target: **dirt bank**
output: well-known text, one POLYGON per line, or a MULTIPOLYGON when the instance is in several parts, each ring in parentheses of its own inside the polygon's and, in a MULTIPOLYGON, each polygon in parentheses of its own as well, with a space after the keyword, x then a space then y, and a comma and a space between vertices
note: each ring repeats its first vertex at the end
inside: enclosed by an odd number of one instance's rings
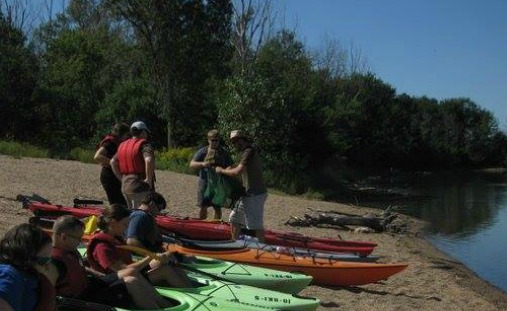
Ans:
MULTIPOLYGON (((350 213, 365 214, 367 209, 334 203, 306 200, 298 198, 274 195, 270 195, 266 204, 266 227, 295 231, 314 236, 336 237, 339 235, 345 239, 373 241, 379 244, 374 254, 381 256, 381 262, 406 262, 411 265, 403 272, 383 282, 358 287, 340 288, 309 287, 300 294, 319 298, 322 302, 321 310, 507 310, 507 294, 486 283, 461 264, 445 256, 420 237, 422 224, 416 220, 406 217, 402 218, 410 224, 410 233, 402 235, 388 234, 358 234, 332 229, 308 228, 294 228, 283 225, 290 215, 302 216, 308 207, 317 210, 337 210, 350 213)), ((106 200, 98 179, 100 169, 97 165, 68 161, 24 158, 18 159, 0 155, 0 231, 1 235, 12 226, 26 221, 30 213, 21 209, 21 204, 15 200, 17 195, 36 193, 58 204, 71 204, 74 197, 101 199, 106 200)), ((157 170, 158 190, 169 199, 170 210, 177 215, 197 216, 197 211, 195 205, 196 177, 157 170)))

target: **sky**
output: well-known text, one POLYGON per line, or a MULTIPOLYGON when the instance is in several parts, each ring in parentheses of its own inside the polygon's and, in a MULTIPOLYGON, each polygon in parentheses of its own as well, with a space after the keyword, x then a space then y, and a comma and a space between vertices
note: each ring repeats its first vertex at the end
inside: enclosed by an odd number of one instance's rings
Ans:
POLYGON ((376 76, 396 89, 398 95, 404 93, 414 96, 425 96, 439 100, 448 98, 467 97, 483 108, 494 113, 501 129, 507 130, 507 0, 383 0, 276 0, 275 7, 284 17, 284 27, 294 30, 308 49, 321 49, 326 37, 336 40, 345 46, 352 45, 360 50, 362 56, 366 58, 369 68, 376 76))

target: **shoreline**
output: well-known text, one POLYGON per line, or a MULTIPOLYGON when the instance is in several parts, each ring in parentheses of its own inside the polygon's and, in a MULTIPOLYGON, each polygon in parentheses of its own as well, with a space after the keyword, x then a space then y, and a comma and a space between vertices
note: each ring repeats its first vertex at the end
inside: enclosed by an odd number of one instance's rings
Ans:
MULTIPOLYGON (((433 245, 424 235, 424 222, 401 214, 398 220, 407 224, 409 231, 403 234, 395 234, 387 232, 366 234, 349 232, 332 228, 292 227, 284 224, 292 216, 303 216, 309 207, 314 210, 338 210, 342 212, 363 215, 369 212, 378 213, 375 209, 321 201, 313 201, 302 198, 270 194, 265 207, 265 227, 303 233, 307 235, 374 242, 378 244, 373 254, 380 256, 380 262, 405 262, 410 265, 407 269, 387 280, 362 286, 331 288, 311 285, 300 294, 321 299, 319 310, 464 310, 472 309, 483 310, 507 310, 507 293, 482 279, 474 272, 433 245)), ((18 159, 0 155, 0 166, 2 170, 0 177, 0 234, 15 225, 26 221, 31 214, 21 208, 21 203, 14 200, 18 194, 29 195, 35 192, 56 204, 71 205, 75 197, 105 200, 105 195, 98 179, 100 170, 98 165, 62 160, 26 158, 18 159)), ((194 217, 199 213, 195 203, 197 177, 164 171, 157 171, 157 190, 167 198, 170 214, 194 217)), ((228 211, 224 209, 224 219, 227 219, 228 211)))

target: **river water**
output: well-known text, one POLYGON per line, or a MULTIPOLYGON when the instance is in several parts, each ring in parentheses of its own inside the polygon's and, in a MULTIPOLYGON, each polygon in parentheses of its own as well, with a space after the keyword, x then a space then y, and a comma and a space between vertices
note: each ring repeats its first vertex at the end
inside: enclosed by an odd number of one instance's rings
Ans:
POLYGON ((481 277, 498 287, 507 292, 507 174, 500 172, 483 172, 433 173, 420 174, 409 177, 391 178, 389 182, 390 188, 396 191, 408 192, 428 197, 424 199, 395 203, 404 207, 405 213, 427 221, 429 225, 427 235, 430 241, 437 247, 456 259, 462 262, 481 277))

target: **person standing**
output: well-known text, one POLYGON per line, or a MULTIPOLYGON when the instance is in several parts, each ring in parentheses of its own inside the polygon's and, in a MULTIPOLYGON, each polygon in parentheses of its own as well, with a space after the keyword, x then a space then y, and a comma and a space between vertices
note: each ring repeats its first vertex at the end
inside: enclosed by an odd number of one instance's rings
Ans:
POLYGON ((201 148, 195 153, 189 165, 190 168, 195 169, 199 169, 199 177, 197 199, 197 205, 200 209, 199 216, 200 219, 206 219, 208 215, 207 210, 209 206, 213 206, 214 210, 214 219, 221 219, 222 217, 221 207, 212 204, 209 198, 205 198, 204 194, 207 186, 209 176, 209 171, 211 167, 221 167, 225 168, 232 165, 232 160, 229 152, 220 145, 220 137, 217 130, 213 129, 207 133, 207 137, 208 145, 201 148))
POLYGON ((22 311, 26 310, 45 311, 51 311, 56 309, 54 283, 56 280, 56 273, 52 272, 50 268, 51 252, 51 238, 47 235, 39 228, 33 225, 27 224, 21 224, 9 230, 0 241, 0 310, 5 311, 22 311))
POLYGON ((111 168, 110 162, 114 155, 116 154, 119 144, 126 140, 129 136, 129 127, 124 123, 116 123, 113 127, 111 132, 104 137, 98 145, 97 150, 94 156, 94 160, 102 166, 100 176, 100 180, 108 198, 109 204, 120 204, 127 205, 121 189, 121 182, 115 175, 111 168))
POLYGON ((117 153, 113 157, 110 162, 111 167, 116 177, 121 180, 122 188, 122 192, 125 198, 128 208, 132 209, 138 207, 147 194, 155 191, 155 160, 154 151, 151 145, 147 140, 149 136, 150 132, 145 123, 140 121, 136 121, 131 125, 130 130, 132 137, 119 145, 117 153))
POLYGON ((237 166, 224 168, 220 167, 215 167, 216 173, 232 177, 241 176, 242 183, 245 189, 245 193, 241 198, 236 206, 232 210, 229 216, 229 220, 231 223, 231 231, 232 239, 238 239, 241 229, 244 225, 249 230, 251 234, 258 238, 260 242, 264 242, 264 230, 263 223, 264 205, 267 198, 267 189, 264 182, 262 164, 258 151, 252 145, 250 140, 241 130, 235 130, 230 133, 230 140, 235 149, 241 153, 237 166))

